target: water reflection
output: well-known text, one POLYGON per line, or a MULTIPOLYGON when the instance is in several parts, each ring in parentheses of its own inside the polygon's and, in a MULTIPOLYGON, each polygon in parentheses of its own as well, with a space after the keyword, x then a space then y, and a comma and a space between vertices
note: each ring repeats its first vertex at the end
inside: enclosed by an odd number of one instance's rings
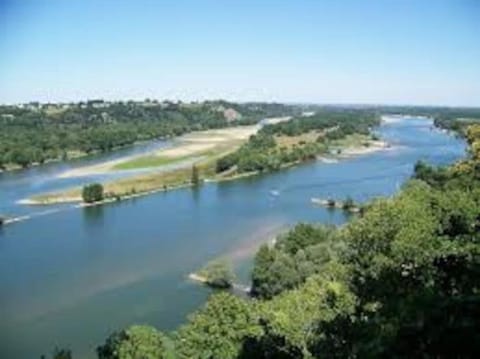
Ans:
POLYGON ((104 222, 104 213, 105 209, 109 206, 97 205, 95 206, 91 206, 82 208, 83 217, 85 225, 86 228, 90 228, 94 229, 99 226, 103 226, 104 222))

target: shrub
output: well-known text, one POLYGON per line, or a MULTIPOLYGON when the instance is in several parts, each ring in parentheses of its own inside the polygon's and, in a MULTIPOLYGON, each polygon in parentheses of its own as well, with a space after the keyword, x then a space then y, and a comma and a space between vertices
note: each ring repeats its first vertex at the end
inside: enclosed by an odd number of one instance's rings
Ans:
POLYGON ((232 287, 235 276, 232 269, 230 264, 223 260, 216 260, 208 263, 199 273, 199 274, 206 279, 206 283, 211 286, 218 288, 228 288, 232 287))
POLYGON ((347 197, 345 201, 343 203, 342 208, 345 210, 350 210, 354 208, 355 208, 355 204, 352 198, 351 197, 347 197))

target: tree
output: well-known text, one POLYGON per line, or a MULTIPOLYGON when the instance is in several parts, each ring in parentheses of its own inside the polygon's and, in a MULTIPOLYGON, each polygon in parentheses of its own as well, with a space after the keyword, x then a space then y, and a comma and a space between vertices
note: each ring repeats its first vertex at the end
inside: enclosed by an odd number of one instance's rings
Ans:
POLYGON ((134 325, 127 329, 120 332, 116 332, 108 337, 104 345, 97 347, 97 354, 99 359, 175 359, 173 345, 167 337, 153 327, 144 325, 134 325))
POLYGON ((193 186, 197 186, 201 184, 201 180, 199 175, 199 171, 196 165, 193 165, 192 167, 191 182, 193 186))
POLYGON ((262 332, 257 320, 255 309, 250 303, 245 300, 224 292, 212 296, 208 301, 204 307, 190 317, 188 323, 180 328, 176 336, 176 346, 179 359, 234 359, 238 357, 242 349, 243 343, 247 340, 259 336, 262 332))
POLYGON ((337 247, 343 243, 337 237, 334 227, 322 226, 316 226, 308 224, 300 223, 285 234, 278 236, 275 246, 271 248, 267 245, 261 246, 254 259, 254 264, 252 274, 252 296, 264 299, 269 299, 283 292, 297 287, 304 283, 309 276, 321 272, 326 264, 336 257, 337 247))
POLYGON ((269 287, 270 268, 274 262, 276 254, 274 249, 271 249, 266 243, 259 248, 254 258, 254 264, 251 277, 252 281, 251 294, 256 297, 268 297, 270 292, 269 287))
POLYGON ((252 272, 252 287, 251 291, 254 296, 265 299, 269 299, 288 289, 293 289, 296 285, 300 283, 300 275, 296 267, 293 257, 283 252, 276 249, 270 249, 266 246, 262 246, 255 258, 254 270, 252 272))
POLYGON ((98 183, 94 183, 94 184, 87 185, 83 187, 82 194, 83 201, 87 203, 92 203, 100 201, 104 198, 103 190, 103 186, 102 185, 98 183))
POLYGON ((215 260, 210 262, 203 268, 199 272, 200 275, 205 278, 207 284, 213 287, 220 288, 228 288, 232 287, 235 277, 232 269, 230 264, 224 260, 215 260))

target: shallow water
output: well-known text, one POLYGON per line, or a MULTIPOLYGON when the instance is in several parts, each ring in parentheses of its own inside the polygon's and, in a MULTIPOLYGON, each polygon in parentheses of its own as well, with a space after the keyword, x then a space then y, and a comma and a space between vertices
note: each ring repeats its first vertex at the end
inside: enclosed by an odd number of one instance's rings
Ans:
MULTIPOLYGON (((436 164, 448 164, 464 155, 465 148, 462 141, 439 131, 431 129, 431 121, 423 119, 406 119, 381 126, 377 132, 394 146, 390 150, 332 163, 312 162, 277 173, 217 184, 209 183, 197 190, 183 189, 91 208, 78 209, 62 206, 52 207, 60 210, 0 229, 0 358, 35 358, 50 351, 55 345, 72 348, 76 359, 95 357, 94 350, 112 331, 134 323, 147 323, 169 331, 185 321, 186 316, 203 303, 210 291, 185 279, 187 275, 212 258, 225 254, 235 261, 240 279, 247 280, 251 255, 261 242, 272 238, 275 234, 299 221, 341 224, 347 219, 342 213, 313 206, 310 202, 311 197, 344 199, 348 194, 360 202, 374 197, 394 194, 411 174, 414 163, 420 159, 436 164)), ((19 206, 15 201, 37 191, 65 185, 53 178, 61 171, 103 158, 49 166, 0 175, 1 212, 7 210, 16 215, 53 208, 19 206)))

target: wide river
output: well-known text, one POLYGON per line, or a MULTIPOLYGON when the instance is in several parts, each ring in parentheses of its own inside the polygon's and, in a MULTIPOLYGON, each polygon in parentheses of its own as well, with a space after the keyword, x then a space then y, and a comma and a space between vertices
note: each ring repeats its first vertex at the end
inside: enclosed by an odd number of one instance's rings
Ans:
POLYGON ((111 332, 135 323, 147 323, 164 330, 174 329, 205 301, 211 291, 185 279, 187 275, 211 259, 223 255, 232 259, 242 280, 246 281, 252 254, 259 243, 272 238, 278 232, 300 221, 339 224, 347 220, 342 213, 313 206, 310 201, 312 197, 344 199, 348 195, 359 201, 394 194, 411 174, 414 163, 421 158, 433 164, 448 164, 465 155, 464 141, 432 128, 431 120, 406 118, 391 120, 377 129, 378 134, 392 145, 391 149, 334 163, 313 162, 275 173, 231 182, 206 184, 197 190, 185 189, 162 193, 92 208, 75 209, 70 205, 47 207, 30 207, 15 203, 33 193, 67 186, 92 179, 59 179, 57 175, 67 169, 165 145, 157 142, 86 160, 53 164, 23 171, 0 174, 0 212, 16 215, 34 214, 33 218, 0 228, 0 359, 31 359, 50 352, 56 346, 72 348, 75 359, 95 358, 95 349, 111 332))

